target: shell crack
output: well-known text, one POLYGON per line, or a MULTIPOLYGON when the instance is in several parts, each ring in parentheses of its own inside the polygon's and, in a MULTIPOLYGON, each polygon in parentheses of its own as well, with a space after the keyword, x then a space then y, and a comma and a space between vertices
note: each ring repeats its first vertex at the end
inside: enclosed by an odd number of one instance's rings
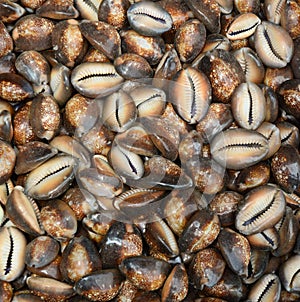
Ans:
POLYGON ((249 89, 248 88, 249 102, 250 102, 249 107, 248 123, 250 126, 253 122, 253 98, 251 93, 249 89))
POLYGON ((88 79, 92 78, 97 77, 112 78, 117 77, 117 74, 113 73, 94 73, 96 74, 91 74, 83 76, 77 80, 78 82, 87 80, 88 79))
POLYGON ((165 24, 166 24, 166 20, 162 17, 158 15, 154 15, 148 12, 149 11, 142 10, 138 10, 134 12, 132 12, 136 15, 143 15, 147 17, 151 18, 160 23, 165 24))
POLYGON ((266 294, 271 288, 275 283, 276 281, 277 280, 273 279, 269 281, 265 288, 262 292, 260 296, 258 297, 257 301, 259 302, 263 301, 263 298, 266 294))
POLYGON ((218 149, 218 151, 221 151, 231 149, 241 149, 246 148, 255 149, 259 149, 263 147, 261 143, 254 142, 252 143, 240 143, 228 144, 218 149))
POLYGON ((63 166, 57 169, 58 170, 51 171, 47 174, 36 181, 35 185, 38 185, 43 182, 43 181, 51 176, 52 176, 62 171, 67 168, 71 167, 71 165, 66 165, 64 166, 63 166))
POLYGON ((273 247, 275 245, 274 240, 270 239, 272 238, 268 236, 263 232, 261 232, 262 237, 273 247))
POLYGON ((229 32, 227 33, 231 36, 235 36, 242 33, 249 31, 256 27, 260 22, 256 21, 258 22, 255 23, 251 26, 247 28, 245 28, 238 30, 229 32))
POLYGON ((196 88, 193 80, 191 76, 189 74, 188 77, 187 77, 191 87, 192 93, 192 101, 190 110, 190 114, 191 120, 193 119, 197 112, 196 103, 196 88))
POLYGON ((266 29, 264 29, 263 32, 263 34, 266 40, 268 45, 270 48, 272 52, 279 60, 284 61, 284 60, 277 51, 273 45, 271 40, 266 29))

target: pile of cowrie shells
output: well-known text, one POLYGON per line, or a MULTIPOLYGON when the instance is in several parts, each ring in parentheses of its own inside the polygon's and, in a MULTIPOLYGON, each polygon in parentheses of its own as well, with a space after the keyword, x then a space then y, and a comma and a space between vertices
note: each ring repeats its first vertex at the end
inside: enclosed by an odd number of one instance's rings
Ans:
POLYGON ((276 302, 300 301, 300 163, 299 146, 300 114, 300 0, 172 0, 150 1, 118 0, 0 0, 0 302, 58 302, 117 301, 276 302))

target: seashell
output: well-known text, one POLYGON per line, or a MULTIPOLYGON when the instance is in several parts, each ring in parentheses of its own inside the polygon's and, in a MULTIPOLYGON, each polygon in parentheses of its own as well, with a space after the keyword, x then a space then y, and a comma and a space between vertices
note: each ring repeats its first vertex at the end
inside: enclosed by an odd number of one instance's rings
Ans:
POLYGON ((14 227, 4 227, 0 229, 0 238, 1 242, 0 251, 1 258, 0 265, 1 270, 0 271, 0 280, 9 282, 14 280, 18 278, 22 273, 24 269, 25 265, 24 259, 25 259, 26 238, 20 230, 14 227))
POLYGON ((136 105, 139 117, 156 116, 160 116, 163 112, 165 108, 166 102, 166 95, 164 91, 160 89, 154 87, 150 85, 144 86, 139 86, 135 88, 129 93, 136 105))
POLYGON ((39 236, 35 238, 32 241, 27 244, 25 254, 25 264, 28 266, 36 268, 40 268, 45 266, 51 263, 57 256, 59 252, 60 247, 58 242, 52 238, 48 236, 39 236))
POLYGON ((134 225, 129 224, 121 222, 114 222, 110 227, 108 231, 101 242, 100 252, 99 250, 103 268, 113 268, 117 266, 121 263, 123 259, 129 258, 134 256, 138 256, 142 254, 143 244, 142 237, 138 228, 134 225))
POLYGON ((9 219, 14 222, 14 223, 19 229, 28 234, 35 235, 35 236, 43 234, 44 232, 40 222, 40 212, 38 207, 35 201, 29 197, 27 197, 25 193, 23 188, 19 186, 15 186, 8 198, 6 204, 6 213, 9 219))
POLYGON ((66 103, 64 109, 64 124, 67 129, 71 134, 75 134, 76 137, 80 137, 84 134, 88 132, 96 123, 98 119, 100 114, 98 104, 93 100, 83 96, 80 94, 76 94, 70 98, 66 103))
POLYGON ((108 58, 112 60, 121 55, 121 41, 120 36, 116 29, 111 25, 101 21, 96 21, 84 20, 78 25, 83 35, 90 43, 93 47, 99 50, 105 54, 108 58))
POLYGON ((135 103, 129 94, 121 90, 119 90, 106 97, 104 101, 102 115, 102 119, 104 124, 109 130, 117 132, 123 132, 129 128, 133 124, 135 120, 137 115, 135 103))
POLYGON ((182 70, 177 73, 174 78, 170 88, 170 97, 174 102, 176 109, 178 113, 183 119, 189 123, 193 124, 199 122, 206 114, 208 110, 208 107, 211 101, 211 87, 209 81, 205 75, 205 74, 191 67, 182 70))
POLYGON ((13 136, 12 117, 10 112, 7 110, 2 110, 0 113, 0 139, 7 142, 11 142, 13 136))
POLYGON ((76 165, 76 161, 73 157, 66 155, 62 155, 50 159, 29 173, 26 179, 25 184, 25 193, 32 197, 36 199, 51 199, 55 198, 67 190, 72 181, 74 177, 74 169, 76 165))
POLYGON ((175 265, 166 280, 162 289, 161 296, 161 301, 164 302, 171 300, 174 301, 182 301, 187 296, 188 290, 188 276, 185 268, 183 264, 180 263, 175 265))
POLYGON ((260 85, 261 88, 266 100, 266 116, 265 121, 268 122, 273 122, 277 119, 278 115, 278 107, 279 107, 278 103, 278 99, 276 94, 274 90, 270 87, 263 84, 264 85, 260 85))
POLYGON ((226 33, 227 38, 231 40, 237 40, 247 38, 251 36, 255 31, 257 27, 261 22, 260 18, 256 15, 252 13, 245 13, 235 17, 229 26, 226 33))
POLYGON ((98 18, 97 20, 103 21, 113 26, 118 30, 122 29, 126 26, 128 22, 127 17, 127 11, 130 6, 130 1, 128 0, 102 0, 101 2, 100 0, 100 5, 98 11, 98 18))
POLYGON ((0 75, 0 97, 4 100, 11 102, 18 102, 23 101, 29 98, 33 97, 33 90, 31 85, 26 79, 21 76, 17 74, 7 73, 3 73, 1 74, 0 75))
POLYGON ((36 11, 36 15, 47 18, 58 20, 71 19, 76 18, 79 16, 79 12, 77 10, 73 5, 73 1, 71 0, 46 0, 36 11))
POLYGON ((101 97, 109 94, 117 90, 122 82, 123 82, 123 78, 117 73, 113 65, 108 63, 90 63, 86 62, 79 65, 73 69, 71 76, 71 80, 72 84, 76 90, 80 93, 85 96, 94 98, 99 96, 101 97))
MULTIPOLYGON (((0 54, 0 58, 4 57, 5 56, 10 53, 13 49, 13 40, 8 31, 6 27, 1 20, 1 15, 0 17, 0 29, 1 39, 0 54)), ((1 3, 0 5, 1 7, 1 3)))
POLYGON ((131 281, 134 285, 143 290, 149 291, 153 291, 158 289, 162 287, 164 282, 166 279, 171 267, 170 264, 165 261, 161 260, 148 256, 135 256, 133 257, 127 258, 122 261, 119 266, 120 271, 125 275, 127 279, 131 281))
POLYGON ((55 57, 59 62, 67 67, 71 68, 82 60, 87 50, 87 42, 84 38, 80 30, 78 21, 72 19, 68 20, 62 21, 55 25, 52 36, 52 44, 55 51, 55 57))
POLYGON ((127 18, 129 23, 133 30, 143 35, 148 36, 155 36, 160 35, 165 32, 171 29, 173 23, 171 15, 159 5, 150 1, 143 1, 141 2, 135 3, 130 6, 127 11, 127 18))
POLYGON ((291 60, 293 52, 293 42, 291 38, 287 32, 283 28, 278 25, 265 21, 258 25, 254 36, 254 45, 257 53, 259 57, 266 66, 273 68, 282 68, 286 66, 291 60))
POLYGON ((12 32, 12 36, 16 49, 20 51, 33 50, 39 51, 49 49, 52 45, 51 36, 54 28, 54 24, 51 20, 31 14, 32 15, 27 15, 20 18, 16 23, 12 32))
POLYGON ((232 12, 233 8, 233 1, 231 0, 217 0, 217 2, 220 8, 221 13, 226 14, 230 14, 232 12))
POLYGON ((189 275, 191 279, 193 286, 200 290, 205 286, 211 287, 215 285, 221 278, 226 266, 226 263, 217 249, 208 247, 204 249, 197 252, 194 257, 189 267, 189 275))
POLYGON ((181 252, 188 253, 193 253, 205 248, 211 244, 217 237, 220 231, 220 223, 217 215, 211 213, 206 210, 199 210, 190 218, 185 228, 180 236, 178 240, 178 245, 181 252))
POLYGON ((252 82, 256 84, 259 84, 263 82, 265 73, 265 68, 257 54, 250 48, 248 47, 243 47, 239 49, 234 51, 233 54, 240 64, 245 74, 246 81, 248 82, 252 82))
POLYGON ((175 48, 179 55, 180 60, 185 63, 193 61, 199 54, 203 48, 205 44, 206 36, 206 31, 205 27, 202 22, 197 19, 190 19, 180 26, 180 27, 176 32, 174 40, 175 48))
POLYGON ((58 63, 51 69, 50 78, 50 85, 53 95, 53 96, 57 102, 60 106, 64 105, 71 95, 72 91, 72 89, 69 77, 70 77, 70 69, 63 65, 59 63, 58 63))
MULTIPOLYGON (((0 72, 3 73, 15 73, 16 71, 15 66, 16 54, 12 52, 9 52, 8 54, 2 57, 0 57, 0 72)), ((2 100, 1 103, 3 102, 2 100)))
POLYGON ((235 7, 239 13, 248 13, 246 12, 258 13, 260 10, 260 1, 258 0, 234 0, 234 5, 235 7))
POLYGON ((280 132, 281 145, 291 145, 295 147, 296 149, 298 146, 300 141, 299 134, 299 129, 291 123, 284 121, 276 124, 276 125, 280 132))
POLYGON ((98 0, 74 0, 74 4, 76 8, 79 12, 81 17, 84 19, 90 20, 93 21, 98 21, 98 10, 100 5, 102 1, 98 0))
POLYGON ((257 163, 266 156, 269 151, 267 139, 261 134, 257 132, 252 130, 242 129, 229 129, 216 135, 213 139, 211 143, 211 153, 214 160, 225 167, 229 169, 233 169, 237 170, 242 169, 248 167, 257 163))
POLYGON ((109 155, 109 160, 113 168, 119 175, 125 179, 125 183, 128 179, 139 179, 143 176, 144 172, 144 167, 143 162, 140 156, 119 146, 115 144, 114 144, 111 149, 109 155))
POLYGON ((123 280, 122 276, 119 271, 120 270, 114 269, 107 269, 103 270, 100 270, 83 277, 75 283, 74 288, 76 292, 81 296, 87 298, 92 301, 108 301, 113 299, 118 293, 120 289, 123 280))
POLYGON ((128 184, 135 187, 146 188, 152 188, 160 190, 185 189, 191 188, 193 184, 191 179, 178 165, 171 161, 161 156, 155 156, 145 161, 144 167, 144 173, 143 177, 137 180, 130 181, 128 184))
POLYGON ((243 234, 248 235, 260 232, 268 228, 272 227, 281 219, 284 214, 285 204, 285 199, 283 194, 281 190, 277 187, 273 185, 269 184, 253 189, 246 195, 244 204, 240 207, 237 215, 236 216, 235 227, 236 225, 237 230, 243 234), (266 216, 270 219, 265 219, 266 216))
POLYGON ((7 181, 0 185, 0 203, 4 205, 6 204, 8 196, 9 196, 12 191, 14 187, 14 185, 10 178, 7 181))
POLYGON ((290 62, 293 73, 295 78, 300 78, 300 63, 299 65, 300 57, 300 50, 299 48, 300 38, 295 38, 294 41, 294 51, 291 62, 290 62))
POLYGON ((179 249, 177 244, 176 239, 172 231, 169 227, 163 220, 158 218, 157 221, 150 222, 145 225, 145 229, 143 234, 146 241, 150 248, 150 253, 157 254, 162 254, 163 257, 170 257, 172 258, 178 256, 179 252, 179 249))
POLYGON ((232 112, 235 119, 240 126, 246 129, 252 130, 256 130, 262 123, 265 120, 266 104, 264 96, 260 88, 255 84, 251 82, 246 82, 248 83, 243 83, 238 86, 233 93, 231 102, 232 108, 232 112))
POLYGON ((271 301, 278 302, 280 298, 281 286, 280 280, 278 276, 274 274, 265 274, 253 285, 249 292, 248 297, 247 297, 249 301, 271 301))
POLYGON ((18 73, 25 77, 29 81, 36 85, 44 85, 48 83, 50 78, 50 68, 49 64, 42 54, 36 51, 32 50, 28 50, 21 53, 17 58, 15 64, 18 73))
POLYGON ((292 251, 293 248, 295 244, 296 240, 297 232, 298 234, 299 225, 298 221, 291 208, 287 206, 284 214, 280 221, 277 224, 276 223, 274 227, 277 231, 279 235, 279 243, 277 249, 273 250, 272 254, 277 257, 280 257, 287 254, 292 251))
POLYGON ((283 0, 283 6, 284 6, 283 10, 281 14, 281 19, 280 19, 282 27, 287 30, 292 39, 295 39, 299 37, 300 29, 300 20, 299 16, 300 8, 299 2, 295 1, 297 0, 291 0, 293 1, 284 2, 283 0))
POLYGON ((296 148, 290 145, 284 145, 273 155, 271 163, 271 169, 276 183, 282 187, 285 191, 292 194, 295 190, 299 190, 300 178, 300 173, 299 175, 300 167, 300 157, 298 152, 296 148))
POLYGON ((243 277, 243 282, 247 284, 252 284, 258 280, 264 273, 266 269, 268 260, 269 260, 269 252, 251 248, 251 252, 250 259, 248 266, 248 270, 247 275, 244 279, 243 277))
POLYGON ((0 140, 0 155, 1 153, 0 162, 0 184, 4 183, 9 179, 13 172, 14 167, 16 160, 16 155, 15 151, 10 144, 9 144, 2 140, 0 140))
POLYGON ((207 0, 199 2, 200 1, 192 0, 186 0, 185 2, 193 13, 196 18, 200 20, 211 33, 219 33, 221 27, 220 24, 220 16, 221 12, 220 7, 217 2, 218 1, 212 0, 207 0))
POLYGON ((89 152, 79 141, 72 137, 65 135, 60 135, 55 137, 50 141, 49 145, 58 150, 73 157, 74 157, 79 160, 79 163, 80 167, 89 167, 91 163, 90 158, 91 154, 89 152))
POLYGON ((144 156, 150 156, 150 157, 158 154, 158 150, 157 150, 145 129, 141 126, 141 125, 137 124, 132 126, 129 129, 122 133, 117 134, 115 138, 115 142, 120 146, 136 154, 144 156))
POLYGON ((234 272, 240 276, 243 277, 247 276, 248 270, 248 266, 250 261, 251 251, 250 245, 246 237, 234 231, 229 228, 225 228, 220 231, 218 238, 218 243, 221 253, 229 267, 234 272))
POLYGON ((287 4, 285 1, 281 0, 277 0, 273 1, 269 0, 266 0, 264 3, 263 7, 264 11, 267 21, 277 24, 279 24, 281 19, 282 14, 284 9, 287 4))
POLYGON ((285 289, 289 292, 299 292, 300 287, 299 274, 299 263, 300 255, 292 255, 285 261, 284 261, 280 267, 279 272, 279 277, 281 282, 285 289))
POLYGON ((175 75, 178 71, 182 69, 182 66, 176 50, 173 48, 169 50, 165 52, 165 53, 158 64, 155 71, 154 77, 152 81, 152 84, 157 88, 163 89, 168 87, 170 83, 168 80, 171 80, 175 75))
POLYGON ((223 191, 225 192, 221 192, 217 193, 215 197, 210 201, 209 206, 210 211, 218 215, 221 225, 224 227, 234 224, 236 212, 237 212, 239 204, 240 204, 243 198, 244 197, 240 194, 236 192, 232 191, 223 191))
POLYGON ((122 48, 123 52, 132 53, 137 54, 145 58, 151 66, 159 63, 163 56, 165 52, 165 44, 163 39, 159 36, 152 37, 146 36, 141 35, 135 31, 131 29, 127 30, 121 30, 120 34, 122 41, 122 48))
POLYGON ((293 79, 293 73, 291 67, 288 65, 282 68, 266 68, 266 70, 264 80, 264 84, 265 84, 270 87, 277 93, 281 85, 282 84, 287 81, 293 79))
POLYGON ((283 108, 285 110, 289 113, 293 115, 296 119, 300 119, 300 105, 299 101, 300 97, 300 79, 291 79, 293 80, 288 80, 283 83, 282 84, 279 89, 278 92, 281 97, 279 99, 280 104, 283 108))
POLYGON ((223 103, 229 103, 229 102, 234 91, 237 86, 245 81, 245 76, 242 68, 236 58, 230 53, 222 49, 213 49, 215 50, 206 53, 200 62, 199 67, 206 75, 211 83, 212 89, 213 98, 223 103))
POLYGON ((59 300, 63 300, 67 299, 71 297, 75 294, 72 285, 67 284, 67 283, 56 280, 52 278, 42 277, 36 275, 32 275, 27 278, 26 282, 28 287, 35 295, 39 296, 42 300, 53 299, 59 300))
POLYGON ((47 234, 53 237, 57 240, 64 241, 73 238, 77 230, 77 222, 76 217, 72 209, 64 202, 60 200, 56 199, 48 202, 47 205, 41 208, 40 219, 43 226, 47 234))
POLYGON ((178 155, 178 148, 180 139, 179 132, 176 128, 161 117, 147 116, 139 119, 140 122, 143 126, 156 148, 161 152, 162 156, 172 161, 176 159, 178 155))
POLYGON ((102 196, 112 198, 120 194, 123 188, 123 184, 121 180, 118 176, 110 166, 107 161, 102 158, 98 155, 94 155, 93 160, 95 168, 89 168, 81 169, 78 173, 78 177, 81 183, 88 191, 96 196, 102 196))
POLYGON ((63 278, 68 282, 77 282, 83 277, 101 269, 102 265, 100 257, 96 247, 91 240, 83 236, 72 238, 64 250, 62 254, 62 260, 60 264, 60 269, 62 273, 63 278))
POLYGON ((215 302, 219 302, 228 301, 239 301, 245 296, 245 292, 244 292, 242 280, 239 276, 232 272, 229 268, 225 268, 224 272, 221 279, 213 286, 209 287, 205 285, 202 292, 206 294, 205 295, 209 297, 209 296, 214 297, 221 300, 221 301, 216 300, 218 301, 215 302))
POLYGON ((265 159, 267 159, 274 155, 277 152, 281 145, 280 133, 280 129, 273 124, 268 122, 263 122, 257 130, 257 132, 258 132, 265 136, 269 142, 269 151, 266 156, 265 159))
POLYGON ((42 139, 51 140, 58 131, 60 126, 61 119, 60 118, 60 112, 59 107, 54 97, 47 95, 40 94, 33 99, 30 109, 30 123, 35 133, 38 137, 42 139))
POLYGON ((142 57, 137 54, 131 53, 124 53, 116 58, 114 61, 114 65, 117 72, 125 79, 129 80, 136 79, 149 78, 152 76, 153 72, 152 68, 145 58, 142 57))
POLYGON ((25 14, 26 11, 25 11, 24 7, 17 3, 12 1, 6 0, 0 2, 0 21, 4 23, 10 23, 16 21, 25 14))

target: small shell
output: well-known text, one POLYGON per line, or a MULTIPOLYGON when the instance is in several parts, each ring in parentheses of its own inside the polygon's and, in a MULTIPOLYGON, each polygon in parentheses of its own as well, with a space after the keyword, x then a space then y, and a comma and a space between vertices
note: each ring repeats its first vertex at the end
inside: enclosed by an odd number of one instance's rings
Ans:
POLYGON ((166 32, 171 29, 173 23, 172 18, 169 13, 156 3, 148 1, 143 1, 131 5, 127 11, 127 15, 128 21, 130 25, 134 30, 143 35, 148 36, 156 36, 166 32))
POLYGON ((280 1, 286 4, 285 5, 283 11, 281 15, 281 26, 288 31, 288 32, 292 39, 296 39, 299 37, 300 31, 300 5, 298 1, 296 0, 292 0, 290 1, 284 2, 286 1, 280 1))
POLYGON ((43 4, 36 10, 36 14, 43 17, 58 20, 60 20, 76 18, 79 16, 79 13, 73 5, 73 0, 47 0, 43 2, 43 4))
POLYGON ((265 302, 269 301, 278 302, 280 298, 281 286, 280 280, 278 276, 274 274, 267 274, 263 276, 254 284, 254 285, 251 289, 248 295, 249 302, 250 301, 258 301, 265 302))
POLYGON ((268 142, 266 138, 261 134, 257 132, 252 130, 240 129, 230 129, 216 135, 211 143, 211 153, 213 158, 219 163, 227 168, 237 170, 248 167, 255 164, 265 157, 269 151, 268 142))
POLYGON ((259 187, 252 190, 248 193, 245 199, 245 203, 239 208, 239 211, 236 217, 236 228, 243 234, 248 235, 260 232, 268 228, 272 227, 280 220, 284 213, 285 205, 285 199, 283 194, 280 189, 273 185, 266 185, 259 187))
POLYGON ((285 289, 289 292, 299 292, 300 288, 299 267, 300 255, 294 255, 290 257, 281 265, 279 272, 280 279, 285 289))
POLYGON ((148 291, 158 290, 163 284, 170 270, 170 264, 162 260, 157 259, 149 256, 136 256, 124 259, 119 266, 119 268, 124 275, 136 286, 141 289, 148 291))
POLYGON ((269 67, 274 68, 281 68, 286 66, 291 60, 293 52, 293 42, 291 38, 288 33, 281 27, 272 23, 264 21, 257 27, 254 37, 255 49, 263 63, 269 67))
POLYGON ((85 96, 94 98, 99 96, 101 97, 111 93, 117 90, 124 79, 117 73, 113 65, 108 63, 91 63, 87 62, 79 65, 72 70, 71 80, 72 84, 77 91, 85 96))
POLYGON ((30 172, 25 182, 25 192, 30 196, 37 199, 51 199, 56 197, 63 193, 69 186, 72 181, 74 176, 74 172, 73 170, 76 164, 76 160, 70 156, 65 155, 63 156, 58 156, 51 159, 46 162, 30 172))
POLYGON ((17 3, 12 1, 6 0, 8 1, 1 1, 0 6, 0 21, 2 21, 4 23, 10 23, 16 21, 25 14, 26 11, 25 11, 24 7, 17 3))
POLYGON ((35 201, 25 195, 23 188, 19 186, 15 186, 13 190, 9 196, 6 205, 6 211, 8 216, 11 221, 13 221, 16 226, 24 232, 33 235, 40 235, 44 233, 44 231, 41 226, 40 221, 40 213, 37 205, 35 201))
POLYGON ((137 113, 135 104, 133 100, 130 95, 120 89, 119 91, 113 93, 107 97, 104 101, 102 115, 102 119, 105 126, 110 130, 117 132, 123 132, 129 128, 134 122, 136 118, 137 113))
POLYGON ((121 40, 118 32, 113 26, 101 21, 97 21, 83 20, 79 25, 81 31, 85 38, 89 41, 91 45, 105 54, 109 58, 113 60, 121 54, 121 40))
POLYGON ((0 238, 1 242, 0 251, 0 279, 6 281, 12 281, 18 278, 22 273, 25 266, 25 257, 26 239, 22 232, 17 229, 18 228, 12 227, 5 227, 0 229, 0 238))
POLYGON ((98 21, 98 9, 100 5, 101 1, 99 0, 74 0, 74 2, 75 6, 80 13, 80 16, 84 19, 90 20, 93 21, 98 21))
POLYGON ((210 83, 208 79, 204 73, 191 67, 189 67, 178 72, 175 76, 171 85, 170 90, 171 100, 173 100, 177 110, 178 114, 186 121, 191 124, 194 124, 200 121, 206 114, 208 110, 208 107, 211 101, 211 87, 210 83))
POLYGON ((266 17, 267 20, 273 23, 278 24, 280 23, 282 13, 285 7, 285 5, 287 5, 286 1, 282 0, 265 0, 263 6, 263 7, 266 17))
POLYGON ((0 54, 0 58, 2 58, 13 50, 13 41, 6 27, 0 19, 0 31, 1 37, 0 54))
POLYGON ((0 155, 1 153, 0 162, 0 184, 2 184, 8 180, 12 174, 16 160, 16 155, 15 151, 10 144, 9 144, 4 141, 0 140, 0 155))
POLYGON ((240 126, 246 129, 252 130, 256 130, 262 123, 265 119, 266 111, 266 103, 265 98, 260 88, 255 84, 251 82, 246 82, 248 83, 243 83, 238 86, 233 93, 231 102, 232 108, 232 112, 235 119, 240 126))

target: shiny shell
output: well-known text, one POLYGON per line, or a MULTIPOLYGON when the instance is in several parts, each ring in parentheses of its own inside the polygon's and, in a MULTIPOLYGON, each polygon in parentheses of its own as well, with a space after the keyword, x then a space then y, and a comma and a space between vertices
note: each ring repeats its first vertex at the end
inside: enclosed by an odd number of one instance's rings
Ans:
POLYGON ((229 169, 234 169, 238 170, 253 165, 258 162, 265 157, 269 150, 268 143, 267 139, 261 134, 257 132, 252 130, 242 129, 230 129, 216 135, 211 143, 211 152, 214 159, 219 163, 229 169))
POLYGON ((54 198, 58 196, 64 192, 68 188, 72 181, 74 176, 74 169, 76 162, 73 157, 64 155, 52 158, 29 173, 25 183, 25 192, 30 196, 37 199, 49 199, 54 198))
POLYGON ((274 68, 281 68, 286 66, 291 60, 293 52, 293 42, 291 38, 287 32, 281 27, 272 23, 264 21, 257 27, 254 37, 255 43, 255 49, 263 63, 269 67, 274 68))
POLYGON ((245 203, 240 207, 237 215, 235 224, 237 229, 243 234, 247 235, 260 232, 268 228, 272 227, 280 220, 284 213, 285 204, 285 200, 284 196, 282 192, 278 187, 269 184, 254 189, 249 192, 245 198, 245 203))
POLYGON ((169 13, 156 3, 149 1, 142 1, 131 5, 127 11, 127 15, 128 21, 130 25, 134 30, 143 35, 148 36, 154 36, 159 35, 171 29, 173 23, 172 18, 169 13))
POLYGON ((101 97, 111 93, 119 88, 119 84, 123 83, 123 78, 116 72, 114 66, 108 63, 87 63, 89 62, 78 65, 72 72, 71 81, 74 87, 77 91, 85 96, 90 97, 101 97))
POLYGON ((12 281, 19 277, 22 273, 25 266, 25 257, 26 239, 21 231, 14 227, 10 227, 6 228, 1 228, 0 233, 0 238, 1 242, 0 253, 1 257, 0 264, 0 280, 8 281, 12 281))
POLYGON ((174 80, 170 88, 171 98, 173 100, 177 110, 179 114, 183 119, 189 123, 194 124, 198 122, 206 115, 211 99, 211 87, 208 79, 204 73, 195 69, 191 67, 189 67, 180 71, 175 75, 174 80))

